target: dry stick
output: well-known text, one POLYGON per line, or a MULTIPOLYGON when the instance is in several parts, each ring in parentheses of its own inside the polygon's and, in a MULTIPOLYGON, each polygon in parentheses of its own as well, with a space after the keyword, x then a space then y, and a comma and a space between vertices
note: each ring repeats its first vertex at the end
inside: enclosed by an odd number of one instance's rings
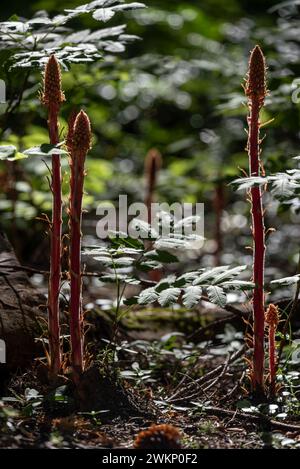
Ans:
MULTIPOLYGON (((170 397, 166 399, 168 402, 177 401, 178 399, 182 400, 189 399, 185 395, 183 398, 179 396, 188 391, 196 385, 199 387, 206 383, 210 380, 213 379, 221 373, 225 365, 223 364, 217 367, 204 375, 188 384, 183 388, 176 387, 173 393, 170 397)), ((232 354, 227 364, 231 364, 242 356, 246 350, 245 344, 241 349, 232 354)), ((227 361, 225 364, 226 365, 227 361)))
MULTIPOLYGON (((48 298, 49 330, 50 365, 52 373, 55 375, 60 372, 61 366, 60 335, 59 314, 59 298, 61 275, 61 243, 62 221, 62 205, 61 182, 61 170, 60 155, 52 154, 52 163, 51 187, 53 198, 52 215, 52 219, 50 235, 50 272, 48 298)), ((50 142, 53 146, 59 143, 58 121, 58 116, 60 105, 65 99, 61 89, 61 75, 59 63, 54 55, 51 55, 46 65, 44 77, 44 87, 41 101, 48 109, 48 125, 50 142)))
MULTIPOLYGON (((264 275, 265 253, 265 238, 264 217, 262 203, 262 195, 260 186, 255 186, 250 189, 253 238, 253 279, 255 286, 253 296, 253 312, 254 322, 253 326, 254 342, 253 368, 251 377, 253 389, 258 395, 264 394, 264 275)), ((256 46, 251 52, 245 92, 248 98, 248 104, 250 112, 248 119, 249 132, 247 148, 249 157, 250 177, 258 177, 260 174, 260 146, 259 127, 260 129, 259 116, 260 110, 264 103, 264 100, 267 93, 266 84, 266 70, 265 59, 259 46, 256 46)))
POLYGON ((237 411, 233 411, 211 406, 213 407, 202 408, 201 411, 207 414, 224 417, 228 417, 251 421, 254 423, 264 423, 269 425, 275 429, 287 431, 300 431, 300 425, 296 425, 279 422, 273 419, 269 419, 266 415, 257 415, 243 414, 237 411))
POLYGON ((70 188, 71 192, 70 199, 69 218, 70 240, 69 266, 71 283, 70 296, 70 330, 72 354, 72 364, 75 381, 83 370, 83 348, 82 307, 81 252, 81 233, 82 205, 84 178, 84 165, 86 156, 91 144, 91 130, 89 118, 82 110, 76 118, 74 125, 73 132, 69 132, 69 142, 67 138, 67 144, 70 150, 70 161, 71 171, 70 188))

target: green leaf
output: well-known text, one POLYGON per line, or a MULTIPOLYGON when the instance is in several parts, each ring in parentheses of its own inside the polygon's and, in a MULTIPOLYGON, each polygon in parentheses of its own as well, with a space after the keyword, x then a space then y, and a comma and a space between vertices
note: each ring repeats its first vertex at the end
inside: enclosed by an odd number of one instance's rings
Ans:
POLYGON ((190 309, 197 305, 202 295, 202 288, 198 286, 189 286, 184 289, 184 293, 182 298, 184 306, 185 306, 190 309))
POLYGON ((287 277, 271 281, 271 285, 288 286, 294 285, 295 284, 299 282, 300 278, 300 274, 295 275, 290 277, 287 277))
POLYGON ((235 289, 246 290, 250 290, 254 288, 255 286, 255 284, 254 283, 249 281, 231 280, 232 281, 227 281, 221 284, 222 288, 235 289))
POLYGON ((142 260, 142 261, 136 263, 136 268, 139 270, 146 272, 153 270, 157 270, 162 268, 163 266, 162 264, 157 262, 153 260, 146 261, 142 260))
POLYGON ((55 145, 47 144, 43 144, 39 146, 35 147, 33 147, 25 151, 24 152, 25 155, 32 156, 37 156, 48 157, 54 155, 64 155, 68 153, 65 149, 58 148, 63 144, 62 143, 55 145))
POLYGON ((220 274, 219 274, 214 278, 213 283, 214 284, 220 283, 221 282, 226 279, 227 280, 228 278, 228 280, 244 271, 247 267, 246 265, 242 265, 244 266, 240 266, 236 267, 226 270, 220 274))
POLYGON ((111 243, 117 247, 129 247, 131 248, 140 250, 144 250, 144 245, 139 239, 135 239, 130 237, 126 235, 126 237, 122 237, 120 236, 121 232, 114 232, 113 236, 110 236, 110 239, 111 243))
POLYGON ((140 305, 146 304, 153 303, 157 300, 158 296, 158 294, 153 287, 151 287, 146 289, 141 292, 138 298, 138 304, 142 304, 140 305))
POLYGON ((100 8, 102 9, 97 9, 92 15, 95 20, 100 21, 106 22, 110 20, 115 14, 115 10, 114 12, 111 8, 100 8))
POLYGON ((132 306, 138 304, 138 297, 134 296, 135 297, 128 298, 123 300, 124 305, 128 306, 132 306))
POLYGON ((250 189, 255 186, 260 186, 264 185, 268 182, 268 178, 264 177, 255 176, 255 177, 240 178, 233 181, 232 182, 231 184, 234 185, 238 186, 236 190, 246 190, 250 189))
MULTIPOLYGON (((159 281, 159 282, 155 287, 155 289, 157 292, 161 292, 166 289, 170 287, 170 286, 174 286, 174 282, 176 282, 176 277, 175 275, 171 275, 159 281)), ((177 288, 177 285, 176 286, 177 288)))
POLYGON ((145 254, 145 257, 150 258, 157 261, 163 263, 161 264, 174 263, 179 262, 178 258, 174 255, 166 251, 160 250, 152 251, 151 251, 145 254))
POLYGON ((193 284, 195 285, 202 284, 208 280, 210 280, 212 279, 221 272, 227 271, 229 268, 229 266, 220 266, 212 269, 208 269, 199 275, 199 277, 194 280, 193 284))
POLYGON ((226 294, 222 288, 218 286, 214 286, 212 285, 208 287, 207 288, 207 293, 209 298, 211 302, 223 308, 224 307, 226 306, 227 300, 226 294))
POLYGON ((25 154, 18 152, 16 147, 12 145, 2 145, 4 146, 0 146, 0 160, 14 161, 27 158, 27 156, 25 154))
POLYGON ((159 296, 158 301, 161 306, 167 306, 171 304, 176 303, 181 293, 181 289, 177 288, 167 288, 161 292, 159 296))

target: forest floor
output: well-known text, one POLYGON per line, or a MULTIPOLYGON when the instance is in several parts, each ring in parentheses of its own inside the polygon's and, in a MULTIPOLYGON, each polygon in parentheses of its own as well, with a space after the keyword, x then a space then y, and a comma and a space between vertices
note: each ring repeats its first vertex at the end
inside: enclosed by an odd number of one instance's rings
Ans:
POLYGON ((32 369, 16 373, 8 378, 0 402, 0 448, 132 448, 137 434, 151 425, 165 423, 172 424, 180 430, 182 447, 190 449, 223 448, 300 448, 299 372, 291 370, 287 373, 290 378, 283 380, 277 401, 260 404, 254 403, 247 394, 247 367, 241 319, 224 324, 221 311, 210 310, 205 318, 202 313, 197 315, 175 310, 149 309, 133 311, 122 320, 115 334, 117 346, 109 339, 103 339, 103 331, 108 338, 115 324, 109 314, 95 307, 93 314, 93 326, 89 332, 89 348, 91 355, 96 356, 98 373, 104 376, 97 386, 92 382, 85 391, 85 400, 87 404, 80 408, 74 408, 66 378, 51 386, 45 377, 45 367, 38 361, 32 369), (125 408, 118 408, 118 395, 108 396, 110 390, 105 377, 113 375, 128 403, 125 408), (96 393, 103 394, 100 400, 94 397, 96 393), (99 343, 103 344, 99 353, 99 343))

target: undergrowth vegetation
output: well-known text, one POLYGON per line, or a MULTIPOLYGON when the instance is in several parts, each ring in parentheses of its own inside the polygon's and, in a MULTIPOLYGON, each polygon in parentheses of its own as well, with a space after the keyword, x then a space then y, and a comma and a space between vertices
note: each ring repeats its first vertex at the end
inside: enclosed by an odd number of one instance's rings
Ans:
POLYGON ((0 264, 3 294, 0 311, 1 325, 8 321, 5 311, 22 316, 22 326, 0 327, 0 338, 7 342, 7 364, 3 363, 0 409, 1 446, 13 447, 18 436, 22 447, 80 447, 81 438, 91 447, 127 446, 137 448, 157 448, 258 447, 300 447, 299 297, 300 289, 299 218, 300 171, 298 164, 299 129, 298 80, 300 49, 298 42, 299 14, 296 1, 269 8, 260 5, 257 17, 243 5, 228 1, 233 17, 224 3, 215 18, 214 1, 202 6, 166 1, 165 7, 118 0, 98 0, 85 4, 75 0, 62 6, 54 0, 51 12, 41 11, 36 4, 31 19, 15 15, 0 23, 0 77, 6 85, 5 102, 1 103, 0 134, 1 227, 13 248, 1 237, 0 264), (14 334, 32 338, 32 353, 26 366, 18 366, 18 353, 9 341, 14 334), (203 204, 202 211, 178 212, 178 205, 203 204), (24 311, 24 288, 37 300, 24 311), (129 215, 121 202, 121 194, 131 206, 129 215), (110 230, 115 213, 119 222, 110 230), (14 299, 6 302, 6 289, 14 299))

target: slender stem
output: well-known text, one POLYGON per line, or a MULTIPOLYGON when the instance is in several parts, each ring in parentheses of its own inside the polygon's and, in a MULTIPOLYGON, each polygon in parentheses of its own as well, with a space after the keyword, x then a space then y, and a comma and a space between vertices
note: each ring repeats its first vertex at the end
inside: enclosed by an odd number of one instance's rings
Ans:
MULTIPOLYGON (((50 238, 51 249, 50 260, 50 271, 49 286, 48 303, 49 325, 49 342, 51 365, 51 370, 55 375, 60 371, 61 367, 60 340, 59 309, 59 298, 61 274, 61 243, 62 221, 62 206, 61 183, 61 164, 59 155, 52 155, 52 174, 51 187, 53 196, 52 219, 50 238)), ((48 122, 50 140, 51 144, 57 144, 59 140, 58 127, 58 111, 50 106, 48 122)))
POLYGON ((274 325, 270 325, 269 328, 269 338, 268 336, 269 344, 269 363, 270 385, 270 395, 273 396, 275 395, 276 369, 276 357, 275 340, 275 336, 276 330, 274 325))
POLYGON ((71 176, 70 216, 70 275, 71 279, 70 304, 70 329, 72 353, 72 364, 76 377, 83 372, 83 355, 82 306, 81 285, 82 281, 81 266, 81 231, 82 209, 83 186, 84 180, 84 155, 78 154, 72 155, 71 176))
MULTIPOLYGON (((264 383, 264 275, 265 253, 265 240, 264 217, 262 205, 262 198, 260 186, 251 188, 251 205, 253 240, 253 279, 255 286, 253 296, 254 332, 253 380, 253 387, 259 393, 263 391, 264 383)), ((260 173, 259 144, 259 120, 260 102, 259 97, 253 96, 251 100, 250 115, 248 120, 249 128, 248 150, 249 155, 250 177, 258 177, 260 173)))
POLYGON ((215 258, 215 265, 217 266, 221 264, 221 258, 223 247, 223 239, 221 226, 222 222, 222 215, 224 207, 224 185, 222 181, 216 182, 214 192, 215 190, 214 202, 213 202, 215 213, 215 239, 216 243, 215 258))

